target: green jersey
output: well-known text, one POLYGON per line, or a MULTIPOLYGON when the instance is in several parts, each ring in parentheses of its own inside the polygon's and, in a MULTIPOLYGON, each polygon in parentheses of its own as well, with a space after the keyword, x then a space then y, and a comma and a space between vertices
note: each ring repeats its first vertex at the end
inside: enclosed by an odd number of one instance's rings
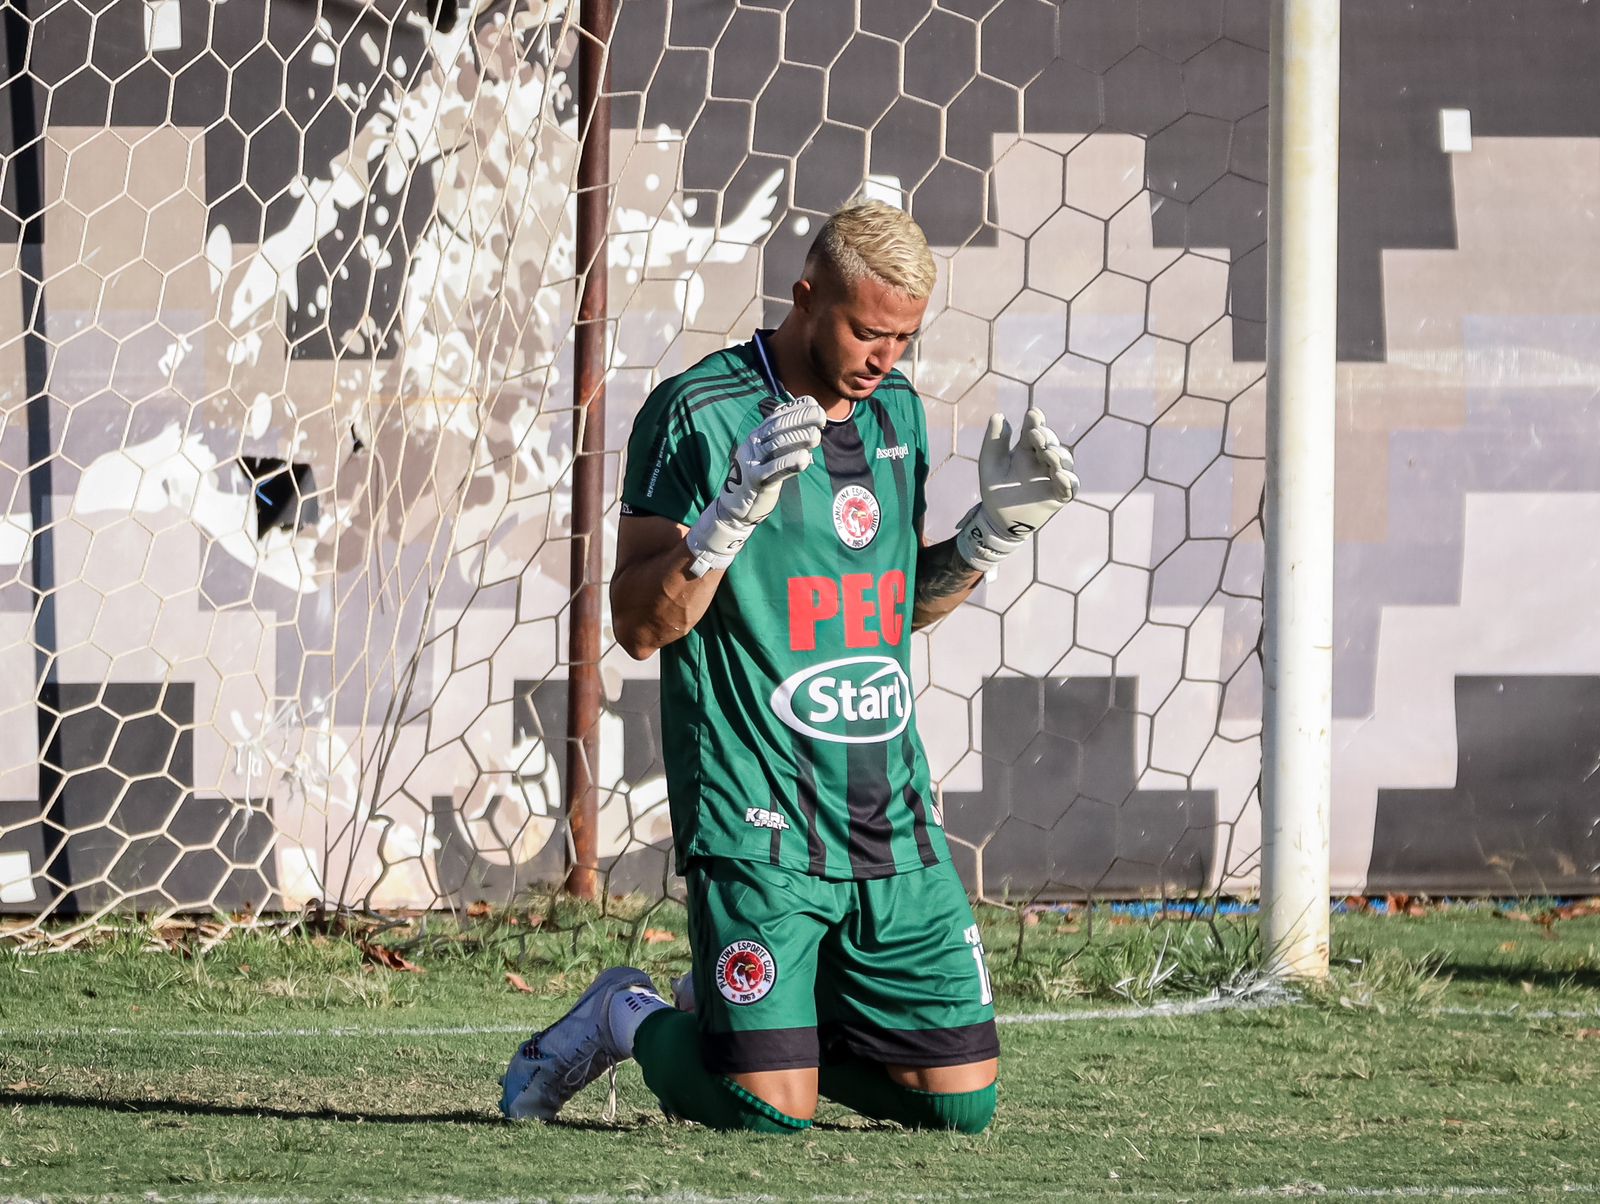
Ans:
MULTIPOLYGON (((661 650, 662 739, 678 865, 700 855, 765 862, 836 880, 880 877, 949 860, 931 793, 926 758, 915 727, 909 664, 912 602, 928 460, 923 404, 904 376, 892 371, 869 399, 857 402, 848 418, 827 424, 810 468, 785 482, 775 511, 755 529, 726 572, 708 611, 690 633, 661 650)), ((759 343, 754 341, 713 354, 654 390, 636 419, 628 450, 622 496, 624 514, 651 514, 690 526, 723 486, 734 450, 778 404, 759 343)))

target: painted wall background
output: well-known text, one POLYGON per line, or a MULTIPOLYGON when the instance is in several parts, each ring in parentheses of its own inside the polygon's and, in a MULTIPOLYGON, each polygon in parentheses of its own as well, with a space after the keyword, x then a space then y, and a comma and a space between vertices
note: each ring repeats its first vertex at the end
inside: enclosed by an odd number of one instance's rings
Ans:
MULTIPOLYGON (((117 907, 440 906, 506 896, 558 877, 565 837, 560 805, 570 453, 574 12, 553 0, 480 0, 446 33, 416 4, 33 0, 25 54, 42 125, 45 378, 28 382, 19 253, 0 280, 0 909, 28 918, 117 907), (50 411, 57 658, 39 724, 26 402, 42 382, 50 411)), ((964 874, 989 898, 1249 890, 1257 868, 1267 9, 1260 0, 766 0, 625 0, 613 52, 615 213, 609 259, 615 319, 608 444, 617 450, 651 385, 780 315, 809 239, 826 213, 863 187, 910 207, 934 242, 942 279, 908 370, 927 401, 934 456, 929 534, 946 531, 974 498, 976 441, 990 412, 1041 405, 1076 453, 1085 493, 958 613, 916 641, 919 716, 964 874)), ((1591 893, 1600 876, 1600 248, 1600 12, 1568 0, 1345 2, 1333 882, 1338 892, 1591 893)), ((608 655, 601 842, 614 890, 671 890, 653 668, 608 655)), ((2 238, 19 245, 18 178, 30 144, 6 121, 2 238)))

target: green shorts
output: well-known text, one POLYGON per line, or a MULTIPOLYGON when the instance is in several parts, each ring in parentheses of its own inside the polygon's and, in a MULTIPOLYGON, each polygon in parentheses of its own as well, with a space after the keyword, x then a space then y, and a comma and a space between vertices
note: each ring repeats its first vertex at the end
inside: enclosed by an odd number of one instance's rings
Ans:
POLYGON ((697 859, 687 869, 689 924, 702 1059, 708 1071, 723 1074, 812 1067, 854 1055, 885 1064, 921 1067, 961 1065, 999 1056, 992 997, 980 936, 963 886, 948 862, 876 880, 830 880, 775 866, 724 859, 697 859))

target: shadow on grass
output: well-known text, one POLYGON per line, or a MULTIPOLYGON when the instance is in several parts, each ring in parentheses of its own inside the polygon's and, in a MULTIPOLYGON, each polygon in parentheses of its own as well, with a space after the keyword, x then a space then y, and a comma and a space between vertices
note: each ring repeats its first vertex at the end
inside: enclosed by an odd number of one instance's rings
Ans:
MULTIPOLYGON (((19 1105, 53 1107, 115 1113, 169 1113, 192 1117, 251 1118, 267 1117, 286 1120, 324 1120, 366 1124, 478 1124, 501 1125, 507 1124, 492 1109, 440 1112, 390 1113, 330 1108, 287 1108, 268 1105, 233 1105, 182 1100, 73 1095, 61 1093, 0 1090, 0 1109, 19 1105)), ((558 1122, 561 1128, 595 1131, 615 1131, 619 1125, 587 1120, 563 1120, 558 1122)))
POLYGON ((1559 969, 1498 965, 1476 962, 1462 962, 1447 958, 1442 965, 1442 973, 1456 983, 1493 984, 1516 986, 1526 982, 1539 989, 1552 990, 1575 987, 1583 989, 1600 990, 1600 970, 1587 968, 1559 969))

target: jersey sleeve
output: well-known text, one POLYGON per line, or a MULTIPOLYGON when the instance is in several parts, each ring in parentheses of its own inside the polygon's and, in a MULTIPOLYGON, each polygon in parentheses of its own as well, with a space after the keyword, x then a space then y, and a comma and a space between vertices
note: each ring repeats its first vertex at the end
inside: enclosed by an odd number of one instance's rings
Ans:
POLYGON ((655 515, 690 526, 714 497, 706 438, 696 424, 676 380, 668 380, 652 392, 636 418, 628 444, 621 499, 623 515, 655 515))
POLYGON ((925 404, 910 383, 902 377, 903 389, 902 395, 908 412, 911 435, 909 456, 912 468, 911 511, 913 528, 920 539, 922 535, 926 510, 926 486, 930 471, 930 461, 925 404))

